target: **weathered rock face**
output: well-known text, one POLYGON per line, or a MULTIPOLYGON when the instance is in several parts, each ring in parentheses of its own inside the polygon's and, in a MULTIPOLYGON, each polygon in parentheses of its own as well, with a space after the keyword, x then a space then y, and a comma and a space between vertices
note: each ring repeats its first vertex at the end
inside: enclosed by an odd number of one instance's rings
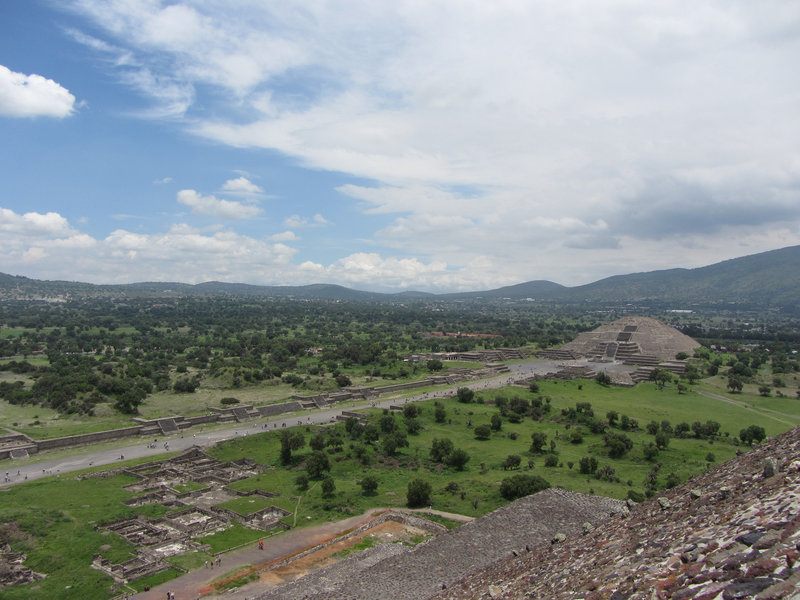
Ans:
POLYGON ((499 561, 468 576, 435 597, 441 600, 466 598, 624 600, 699 600, 753 598, 760 600, 800 599, 800 427, 758 446, 758 448, 670 491, 664 497, 668 503, 654 499, 634 508, 628 517, 616 518, 579 537, 572 537, 559 544, 538 546, 531 552, 499 561))

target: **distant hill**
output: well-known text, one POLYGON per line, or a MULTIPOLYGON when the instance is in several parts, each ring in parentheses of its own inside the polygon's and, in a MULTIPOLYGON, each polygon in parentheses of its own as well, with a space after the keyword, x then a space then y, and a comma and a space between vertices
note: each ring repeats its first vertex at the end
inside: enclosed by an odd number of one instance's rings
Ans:
POLYGON ((0 298, 115 297, 213 296, 220 295, 377 302, 386 301, 398 302, 427 300, 444 301, 465 301, 532 300, 562 303, 665 303, 685 306, 695 304, 738 304, 797 308, 800 295, 800 245, 724 261, 700 268, 688 269, 681 268, 614 276, 581 286, 567 287, 553 282, 538 280, 491 290, 460 293, 438 294, 410 291, 393 294, 361 291, 333 284, 315 284, 303 286, 261 286, 237 283, 207 282, 195 285, 171 282, 148 282, 120 285, 100 285, 63 281, 44 281, 0 273, 0 298))

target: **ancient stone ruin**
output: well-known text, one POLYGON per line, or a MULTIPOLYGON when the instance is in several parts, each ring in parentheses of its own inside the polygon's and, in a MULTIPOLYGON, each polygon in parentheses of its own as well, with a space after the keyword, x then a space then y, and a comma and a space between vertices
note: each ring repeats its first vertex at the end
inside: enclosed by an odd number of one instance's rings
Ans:
POLYGON ((236 498, 247 497, 268 499, 276 494, 262 490, 243 492, 231 489, 227 484, 262 473, 264 468, 251 460, 245 459, 226 463, 209 456, 196 447, 172 458, 142 464, 124 469, 90 474, 85 477, 102 477, 123 472, 138 479, 124 488, 138 495, 125 502, 130 506, 142 506, 148 504, 160 504, 171 509, 163 518, 152 519, 141 516, 108 524, 98 528, 122 537, 136 549, 136 558, 116 565, 96 554, 92 567, 111 575, 118 582, 134 580, 171 568, 164 558, 194 549, 203 549, 201 537, 229 528, 236 521, 250 528, 265 531, 284 526, 281 519, 291 513, 277 506, 268 506, 243 515, 219 505, 236 498), (191 491, 181 491, 188 487, 191 491))
POLYGON ((13 585, 31 583, 45 578, 45 575, 37 573, 24 565, 26 554, 12 551, 11 542, 31 537, 18 528, 17 523, 1 523, 0 528, 0 597, 4 588, 13 585))
POLYGON ((653 369, 660 367, 679 375, 685 372, 686 362, 675 357, 682 353, 692 356, 699 343, 674 328, 668 326, 653 318, 636 316, 627 316, 588 332, 580 333, 576 339, 558 348, 549 348, 542 351, 539 356, 553 360, 570 361, 582 359, 595 363, 615 362, 639 367, 630 375, 630 383, 637 383, 648 379, 653 369))

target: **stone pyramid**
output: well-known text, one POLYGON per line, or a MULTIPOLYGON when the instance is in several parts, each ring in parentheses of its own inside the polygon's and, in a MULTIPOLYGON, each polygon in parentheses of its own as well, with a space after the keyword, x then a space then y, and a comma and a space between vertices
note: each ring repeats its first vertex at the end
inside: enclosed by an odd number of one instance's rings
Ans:
POLYGON ((576 339, 563 346, 560 350, 570 351, 574 356, 592 358, 600 355, 610 359, 622 360, 633 355, 649 355, 663 361, 673 360, 678 353, 685 352, 690 356, 700 344, 690 337, 669 326, 653 318, 638 316, 626 316, 591 331, 580 333, 576 339))

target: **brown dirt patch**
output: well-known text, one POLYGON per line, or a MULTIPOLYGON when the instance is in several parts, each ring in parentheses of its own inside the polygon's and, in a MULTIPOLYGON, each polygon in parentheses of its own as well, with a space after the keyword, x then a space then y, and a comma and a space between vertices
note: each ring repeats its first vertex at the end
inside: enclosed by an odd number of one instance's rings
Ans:
POLYGON ((342 540, 337 541, 323 548, 299 558, 284 566, 260 573, 260 581, 270 587, 279 585, 293 581, 312 571, 338 562, 342 558, 333 556, 338 553, 351 548, 368 537, 377 537, 380 543, 387 543, 409 541, 413 536, 428 535, 425 531, 390 520, 384 522, 361 533, 342 540))

